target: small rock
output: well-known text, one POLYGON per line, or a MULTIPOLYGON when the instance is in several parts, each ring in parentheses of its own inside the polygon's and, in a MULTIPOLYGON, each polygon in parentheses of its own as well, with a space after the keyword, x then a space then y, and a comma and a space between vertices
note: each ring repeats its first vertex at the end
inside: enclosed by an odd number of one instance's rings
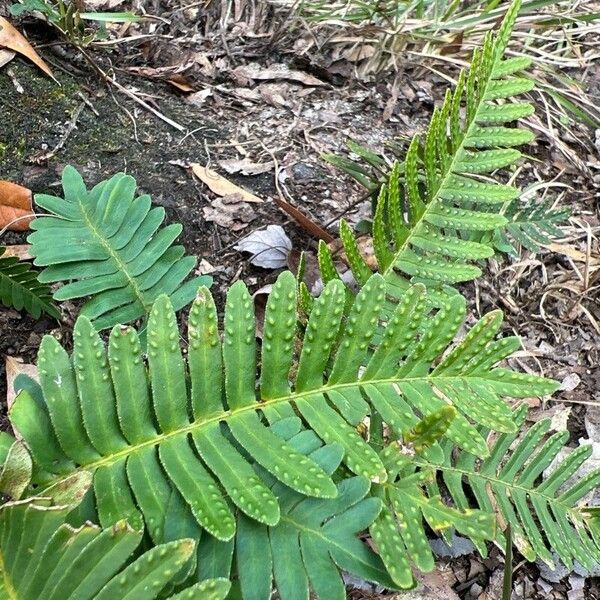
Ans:
POLYGON ((472 553, 475 549, 475 547, 469 539, 458 536, 455 535, 450 546, 441 538, 437 538, 430 541, 431 548, 435 555, 439 557, 450 557, 454 558, 466 555, 472 553))
POLYGON ((477 600, 484 590, 482 586, 478 583, 474 583, 471 587, 467 593, 465 597, 465 600, 477 600))
POLYGON ((307 163, 300 162, 295 164, 291 167, 291 169, 294 178, 298 180, 304 180, 312 178, 316 176, 315 168, 307 163))

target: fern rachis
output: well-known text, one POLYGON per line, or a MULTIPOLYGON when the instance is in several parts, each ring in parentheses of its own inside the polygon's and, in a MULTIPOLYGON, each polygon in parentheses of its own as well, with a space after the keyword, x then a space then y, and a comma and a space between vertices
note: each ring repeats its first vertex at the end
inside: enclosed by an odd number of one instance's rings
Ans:
POLYGON ((145 494, 144 480, 149 472, 164 495, 174 488, 184 497, 201 526, 220 539, 229 539, 236 529, 226 497, 250 517, 268 524, 278 523, 279 505, 238 449, 238 444, 276 478, 298 492, 309 496, 332 497, 336 489, 322 470, 274 436, 259 415, 271 420, 300 415, 325 443, 339 443, 344 451, 344 462, 351 471, 381 484, 387 476, 379 456, 354 429, 370 412, 378 412, 395 432, 405 431, 447 403, 455 403, 459 412, 446 433, 460 448, 484 456, 488 449, 472 422, 507 431, 515 430, 503 397, 550 393, 555 383, 491 367, 514 349, 511 339, 492 341, 501 321, 496 313, 486 316, 454 350, 438 364, 437 357, 454 337, 464 318, 464 303, 455 302, 431 320, 422 312, 424 289, 416 285, 391 317, 386 332, 359 377, 385 296, 383 278, 375 274, 356 297, 338 346, 334 348, 345 301, 343 284, 333 280, 316 302, 304 336, 292 389, 288 373, 295 359, 293 341, 296 327, 295 280, 288 272, 279 277, 268 302, 265 324, 260 391, 257 403, 253 310, 248 292, 242 284, 235 284, 228 295, 222 351, 218 334, 215 307, 206 289, 200 292, 191 312, 188 363, 191 385, 188 391, 175 316, 166 297, 159 298, 152 310, 148 328, 148 374, 143 363, 138 337, 132 328, 115 327, 111 334, 107 353, 89 321, 81 317, 75 325, 73 362, 53 337, 43 338, 39 358, 41 389, 32 384, 20 394, 9 416, 27 443, 38 466, 37 485, 53 485, 81 469, 94 473, 100 523, 109 526, 117 515, 159 524, 167 517, 145 494), (235 442, 230 442, 222 430, 225 425, 235 442))

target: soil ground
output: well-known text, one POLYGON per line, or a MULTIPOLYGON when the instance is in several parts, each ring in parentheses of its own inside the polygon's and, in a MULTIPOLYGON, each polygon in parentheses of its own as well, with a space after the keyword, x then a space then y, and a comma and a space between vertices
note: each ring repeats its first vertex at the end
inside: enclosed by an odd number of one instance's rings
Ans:
MULTIPOLYGON (((158 112, 181 126, 180 130, 107 83, 87 61, 33 19, 19 24, 38 44, 38 50, 54 71, 60 86, 17 57, 0 71, 0 175, 39 192, 60 194, 60 174, 65 164, 75 165, 90 186, 122 170, 136 177, 140 192, 151 194, 154 202, 164 207, 169 221, 184 224, 181 242, 212 274, 218 303, 222 305, 223 290, 240 277, 255 291, 272 282, 278 273, 254 267, 233 245, 249 233, 272 224, 281 224, 294 245, 290 263, 300 250, 315 256, 316 239, 278 208, 275 199, 281 195, 335 236, 340 215, 355 223, 370 213, 364 190, 319 157, 322 152, 344 152, 347 137, 379 150, 389 138, 405 139, 426 126, 435 102, 442 98, 448 82, 431 71, 413 68, 364 82, 354 77, 351 63, 322 67, 317 59, 306 64, 289 49, 261 44, 260 36, 248 39, 237 54, 226 41, 201 34, 175 3, 159 3, 165 20, 153 29, 153 36, 116 45, 87 49, 93 63, 158 112), (225 225, 206 219, 215 196, 188 168, 191 163, 210 165, 230 180, 257 194, 265 202, 252 205, 252 214, 241 221, 233 214, 225 225), (282 63, 305 74, 308 81, 248 81, 243 69, 253 62, 262 67, 282 63), (222 161, 243 159, 266 167, 264 173, 252 176, 226 173, 222 161), (177 78, 177 69, 192 56, 195 64, 177 78)), ((564 183, 562 202, 573 208, 561 252, 524 253, 519 261, 491 261, 482 280, 464 287, 476 316, 498 307, 506 313, 505 331, 521 335, 524 349, 514 360, 518 367, 564 381, 564 389, 533 415, 563 414, 574 446, 586 434, 585 421, 600 422, 597 406, 600 401, 600 315, 598 271, 591 268, 600 257, 598 248, 600 159, 592 131, 573 123, 559 133, 572 157, 560 152, 552 140, 542 135, 530 148, 519 177, 523 187, 545 181, 564 183), (587 266, 563 249, 566 245, 588 256, 587 266), (578 156, 583 166, 571 158, 578 156)), ((42 336, 50 332, 68 342, 77 305, 66 304, 62 323, 46 318, 35 320, 14 310, 0 309, 0 355, 20 356, 25 362, 33 362, 42 336)), ((550 583, 546 591, 537 584, 537 568, 521 565, 515 575, 527 589, 519 598, 568 597, 570 582, 550 583)), ((484 590, 491 586, 500 561, 494 558, 473 576, 471 585, 458 585, 461 597, 469 598, 474 581, 484 590)), ((572 73, 583 79, 583 87, 599 93, 600 71, 597 64, 583 73, 572 73)), ((452 570, 464 571, 462 583, 469 582, 469 557, 452 561, 452 570)), ((6 233, 2 244, 25 243, 25 235, 6 233)), ((4 362, 0 360, 0 398, 6 397, 4 362)), ((585 588, 593 598, 595 580, 585 588)))

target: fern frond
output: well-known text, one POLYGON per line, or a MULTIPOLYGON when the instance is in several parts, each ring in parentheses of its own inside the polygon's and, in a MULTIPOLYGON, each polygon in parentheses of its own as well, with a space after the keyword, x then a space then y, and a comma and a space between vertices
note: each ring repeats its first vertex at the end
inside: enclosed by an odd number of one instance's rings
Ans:
MULTIPOLYGON (((520 193, 516 187, 483 180, 481 176, 512 165, 522 156, 517 147, 533 140, 532 132, 508 125, 532 113, 534 107, 528 102, 512 102, 512 98, 531 89, 534 81, 517 74, 531 62, 525 57, 504 59, 504 53, 521 1, 511 3, 505 19, 496 35, 488 34, 481 49, 475 51, 470 69, 461 73, 453 93, 448 92, 442 105, 436 109, 423 139, 413 138, 402 163, 395 163, 381 187, 382 157, 368 155, 354 144, 352 149, 376 171, 375 179, 365 183, 369 190, 380 190, 372 222, 374 250, 379 272, 385 277, 392 303, 406 290, 410 282, 424 282, 431 291, 431 304, 438 304, 453 294, 452 285, 477 278, 482 272, 476 262, 494 255, 494 245, 489 239, 496 232, 504 250, 508 249, 506 235, 534 241, 548 228, 534 222, 548 208, 540 206, 532 212, 521 212, 519 216, 524 221, 531 217, 534 221, 520 225, 513 214, 503 215, 506 204, 517 199, 520 193)), ((349 264, 359 284, 364 280, 364 271, 370 268, 368 262, 356 252, 357 242, 349 226, 341 222, 342 240, 349 264)), ((365 182, 366 172, 354 164, 343 164, 354 176, 365 182)))
POLYGON ((5 306, 14 308, 18 310, 25 310, 35 318, 39 318, 43 311, 56 319, 60 318, 60 314, 53 302, 50 288, 39 281, 37 272, 33 270, 29 264, 21 261, 16 257, 3 256, 7 248, 0 246, 0 302, 5 306))
POLYGON ((509 205, 504 214, 508 221, 505 227, 494 231, 492 240, 494 247, 500 251, 515 257, 519 256, 518 250, 519 246, 532 252, 538 252, 542 250, 542 245, 551 243, 553 239, 559 238, 564 235, 558 225, 568 219, 570 212, 568 208, 554 208, 551 200, 539 203, 530 203, 523 206, 516 200, 509 205))
POLYGON ((203 528, 222 541, 233 538, 236 524, 228 499, 247 516, 272 527, 280 521, 280 509, 277 499, 251 466, 248 456, 288 487, 310 497, 334 497, 338 490, 321 467, 277 437, 266 423, 297 414, 326 444, 337 442, 344 450, 343 462, 352 473, 381 484, 388 475, 379 455, 356 430, 368 414, 377 412, 397 436, 449 403, 459 412, 447 431, 447 437, 464 450, 483 457, 488 449, 474 423, 509 432, 516 430, 505 398, 548 394, 556 388, 555 382, 492 367, 516 348, 514 338, 493 341, 502 319, 498 312, 485 316, 450 353, 445 351, 464 321, 464 300, 454 301, 432 319, 424 315, 424 287, 414 286, 391 315, 381 341, 370 346, 386 296, 383 278, 375 274, 359 292, 342 327, 346 288, 337 279, 329 283, 315 303, 301 344, 295 342, 297 324, 296 281, 288 271, 279 277, 267 302, 257 393, 257 365, 254 308, 246 287, 239 281, 228 291, 222 344, 214 304, 206 287, 201 289, 190 313, 187 361, 182 357, 175 313, 166 295, 156 300, 148 322, 148 367, 146 371, 137 333, 131 327, 114 327, 106 349, 88 319, 81 316, 74 328, 74 350, 72 359, 53 337, 44 337, 38 357, 40 388, 32 384, 20 393, 10 411, 10 419, 32 453, 37 492, 81 470, 94 474, 95 502, 101 526, 108 526, 123 518, 139 528, 144 521, 152 538, 158 543, 178 518, 176 502, 203 528))
POLYGON ((385 484, 374 486, 374 493, 384 501, 382 511, 370 528, 371 535, 391 577, 399 588, 412 588, 415 584, 411 563, 421 571, 430 571, 436 566, 425 528, 425 523, 435 532, 443 534, 453 528, 479 541, 493 539, 495 532, 494 514, 479 510, 466 509, 460 510, 447 505, 436 490, 428 494, 435 481, 435 464, 443 461, 443 452, 437 442, 442 438, 456 416, 456 409, 446 406, 418 423, 412 430, 402 433, 402 440, 388 445, 380 452, 389 476, 385 484), (432 461, 432 467, 415 472, 415 457, 423 456, 432 461))
POLYGON ((195 257, 184 256, 184 247, 171 245, 181 232, 181 225, 173 224, 160 228, 166 214, 162 207, 151 208, 151 201, 148 195, 135 197, 135 179, 121 172, 88 191, 79 173, 69 166, 64 169, 62 178, 64 198, 39 194, 35 196, 36 204, 49 212, 51 216, 42 216, 31 222, 31 228, 36 231, 28 237, 35 265, 47 267, 38 275, 41 282, 71 281, 54 293, 54 300, 62 300, 91 297, 83 306, 80 314, 87 316, 99 330, 147 316, 154 301, 161 294, 169 295, 176 311, 192 301, 199 285, 210 285, 210 277, 197 277, 183 283, 196 264, 195 257))
MULTIPOLYGON (((445 462, 435 465, 422 458, 416 460, 420 466, 427 469, 435 469, 443 475, 443 480, 457 508, 464 510, 470 507, 469 497, 474 497, 478 508, 488 513, 496 513, 499 523, 511 523, 514 544, 529 561, 538 557, 555 569, 551 551, 556 552, 564 564, 571 570, 574 559, 590 570, 600 559, 600 540, 594 533, 585 512, 579 505, 583 498, 600 485, 600 469, 596 469, 583 476, 577 476, 580 467, 591 454, 592 446, 582 446, 570 452, 547 477, 542 477, 544 472, 555 460, 568 441, 570 435, 565 431, 550 434, 550 419, 544 419, 534 424, 520 438, 518 433, 505 433, 498 436, 490 446, 490 455, 481 461, 463 452, 455 452, 444 442, 445 462)), ((527 409, 524 404, 515 411, 515 421, 522 431, 527 409)), ((501 528, 496 529, 496 541, 502 548, 505 543, 501 528)))
MULTIPOLYGON (((71 506, 52 506, 46 497, 6 504, 0 508, 0 596, 14 600, 112 600, 116 598, 127 598, 133 600, 149 600, 166 597, 160 593, 173 582, 179 572, 194 560, 195 541, 190 539, 182 539, 157 546, 130 562, 130 556, 141 545, 142 533, 121 522, 105 530, 90 524, 75 528, 66 523, 71 506)), ((230 582, 224 579, 213 579, 195 584, 180 593, 167 596, 171 600, 197 597, 205 600, 224 600, 230 588, 230 582)))
MULTIPOLYGON (((454 530, 470 538, 483 556, 488 553, 484 541, 492 539, 503 549, 506 542, 502 532, 510 522, 515 545, 528 560, 533 561, 538 557, 555 569, 551 551, 555 551, 570 569, 575 559, 589 569, 600 560, 600 538, 595 534, 592 521, 586 511, 578 506, 581 500, 600 485, 600 468, 582 477, 576 477, 579 468, 591 454, 591 446, 580 447, 563 459, 548 477, 541 479, 543 473, 553 463, 568 440, 568 432, 549 434, 550 420, 546 419, 535 424, 519 439, 519 433, 503 433, 491 442, 489 456, 481 460, 469 453, 457 452, 453 444, 446 440, 430 448, 436 452, 410 450, 410 445, 390 444, 380 453, 388 471, 388 480, 374 489, 383 500, 384 508, 369 530, 390 575, 399 587, 407 588, 414 584, 411 563, 420 571, 431 571, 435 565, 424 524, 445 537, 454 530), (435 475, 440 473, 447 491, 442 494, 435 475), (449 494, 453 507, 441 500, 449 494)), ((528 409, 523 405, 515 411, 514 418, 520 432, 528 409)))
MULTIPOLYGON (((381 560, 357 535, 368 527, 379 514, 381 503, 379 499, 367 496, 371 483, 363 477, 355 476, 343 480, 337 484, 338 494, 334 500, 306 498, 272 478, 268 478, 270 488, 278 499, 282 512, 280 522, 274 526, 266 526, 240 515, 235 541, 235 564, 243 598, 267 600, 271 597, 271 579, 280 599, 308 598, 310 589, 316 597, 325 600, 345 600, 346 594, 340 569, 363 579, 391 588, 396 587, 389 577, 381 560)), ((287 418, 273 424, 273 431, 284 438, 296 450, 307 455, 327 473, 332 474, 340 464, 344 450, 339 444, 323 445, 313 432, 300 429, 300 424, 296 418, 287 418)))

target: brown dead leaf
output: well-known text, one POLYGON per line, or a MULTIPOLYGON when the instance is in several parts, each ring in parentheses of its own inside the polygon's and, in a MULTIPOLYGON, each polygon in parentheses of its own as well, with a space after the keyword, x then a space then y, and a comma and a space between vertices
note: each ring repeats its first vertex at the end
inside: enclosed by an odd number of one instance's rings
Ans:
POLYGON ((0 46, 21 54, 30 60, 46 74, 56 81, 49 67, 36 52, 23 35, 16 30, 8 20, 0 16, 0 46))
POLYGON ((567 244, 553 243, 544 245, 544 247, 554 253, 558 253, 568 257, 577 262, 581 262, 585 263, 589 261, 590 266, 595 266, 600 265, 600 257, 592 255, 589 258, 585 253, 578 250, 567 244))
MULTIPOLYGON (((6 400, 9 411, 17 396, 14 389, 14 384, 15 380, 20 374, 24 374, 37 381, 39 379, 37 366, 25 363, 21 358, 6 355, 5 360, 5 365, 7 388, 7 395, 6 400)), ((17 438, 20 439, 20 436, 15 432, 17 438)))
POLYGON ((0 49, 0 69, 8 63, 15 57, 16 53, 10 50, 4 49, 0 49))
POLYGON ((186 93, 190 93, 195 91, 196 89, 183 75, 179 74, 175 74, 170 78, 166 81, 181 91, 186 93))
POLYGON ((275 199, 276 204, 285 212, 290 216, 311 235, 322 240, 326 243, 331 243, 334 239, 334 237, 311 218, 285 200, 281 196, 275 199))
POLYGON ((204 183, 208 186, 211 191, 220 196, 227 196, 238 195, 243 202, 260 203, 264 201, 253 194, 234 184, 214 171, 197 163, 191 163, 192 172, 204 183))
POLYGON ((250 222, 257 218, 256 210, 243 200, 239 194, 233 194, 217 198, 212 201, 210 206, 203 207, 203 215, 205 220, 213 222, 225 228, 231 229, 233 231, 239 231, 247 227, 250 222))
POLYGON ((33 219, 32 194, 30 190, 24 187, 9 181, 0 180, 0 230, 6 228, 13 231, 26 231, 29 227, 29 223, 33 219), (22 218, 28 215, 32 216, 28 218, 22 218))
POLYGON ((20 260, 30 260, 33 258, 29 252, 31 246, 27 244, 23 245, 16 245, 6 246, 3 254, 3 258, 10 257, 16 257, 20 260))

